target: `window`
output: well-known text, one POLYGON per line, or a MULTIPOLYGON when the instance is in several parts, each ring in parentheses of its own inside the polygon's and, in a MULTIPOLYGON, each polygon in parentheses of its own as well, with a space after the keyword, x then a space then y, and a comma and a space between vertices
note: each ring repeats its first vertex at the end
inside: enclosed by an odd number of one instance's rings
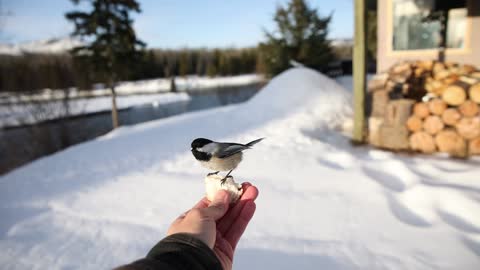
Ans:
POLYGON ((467 12, 465 2, 460 1, 424 0, 393 0, 393 50, 398 51, 407 50, 435 49, 440 47, 442 39, 442 24, 445 23, 446 44, 448 48, 463 48, 465 43, 466 25, 467 12), (451 5, 447 2, 456 2, 451 5))

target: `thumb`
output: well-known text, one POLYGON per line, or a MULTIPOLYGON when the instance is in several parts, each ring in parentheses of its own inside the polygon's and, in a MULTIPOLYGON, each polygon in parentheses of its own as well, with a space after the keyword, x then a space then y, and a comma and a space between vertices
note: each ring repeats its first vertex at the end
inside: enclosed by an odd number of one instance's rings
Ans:
POLYGON ((216 220, 220 219, 227 212, 229 204, 229 193, 224 190, 221 190, 216 193, 214 198, 207 208, 201 209, 203 210, 205 215, 216 220))

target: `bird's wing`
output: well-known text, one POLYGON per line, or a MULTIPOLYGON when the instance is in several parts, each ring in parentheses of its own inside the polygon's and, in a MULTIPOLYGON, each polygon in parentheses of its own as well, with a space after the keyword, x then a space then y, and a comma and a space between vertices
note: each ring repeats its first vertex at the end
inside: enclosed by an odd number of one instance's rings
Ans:
POLYGON ((242 151, 249 148, 248 146, 240 144, 232 143, 220 143, 220 146, 218 150, 215 155, 219 157, 220 158, 224 158, 233 155, 242 151))

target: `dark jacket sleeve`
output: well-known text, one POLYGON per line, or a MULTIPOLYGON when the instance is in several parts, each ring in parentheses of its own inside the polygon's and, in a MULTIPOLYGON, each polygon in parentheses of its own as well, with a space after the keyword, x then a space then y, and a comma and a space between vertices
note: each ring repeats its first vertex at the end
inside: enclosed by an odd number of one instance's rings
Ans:
POLYGON ((153 247, 144 259, 141 259, 130 264, 115 269, 118 270, 155 270, 159 269, 164 270, 177 270, 181 269, 204 270, 223 270, 220 262, 212 250, 204 243, 200 240, 188 234, 180 234, 175 234, 167 237, 162 240, 153 247))

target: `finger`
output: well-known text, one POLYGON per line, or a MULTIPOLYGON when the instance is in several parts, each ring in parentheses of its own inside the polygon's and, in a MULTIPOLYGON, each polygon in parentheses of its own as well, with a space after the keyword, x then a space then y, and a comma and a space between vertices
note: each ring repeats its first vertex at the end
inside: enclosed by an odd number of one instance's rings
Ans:
POLYGON ((239 202, 237 202, 235 206, 219 221, 217 227, 219 231, 223 233, 227 232, 232 224, 241 212, 247 201, 253 201, 257 198, 258 194, 258 189, 254 186, 248 186, 244 191, 244 192, 241 197, 239 202))
POLYGON ((252 184, 248 182, 244 182, 243 184, 242 182, 242 189, 245 190, 249 187, 247 186, 252 186, 252 184))
POLYGON ((188 210, 180 215, 175 221, 184 219, 186 216, 191 210, 192 209, 199 209, 208 207, 209 201, 209 200, 205 197, 203 198, 189 210, 188 210))
POLYGON ((201 209, 204 215, 213 219, 216 220, 220 219, 227 212, 229 204, 229 194, 226 190, 221 190, 216 193, 216 194, 213 200, 209 205, 207 208, 205 208, 201 209))
POLYGON ((192 209, 200 208, 204 208, 208 207, 208 206, 210 202, 206 197, 205 197, 201 199, 197 204, 192 207, 192 209))
POLYGON ((248 224, 252 218, 255 212, 256 208, 256 204, 252 201, 248 201, 245 205, 240 214, 228 231, 223 237, 230 243, 234 251, 239 240, 243 234, 248 224))

